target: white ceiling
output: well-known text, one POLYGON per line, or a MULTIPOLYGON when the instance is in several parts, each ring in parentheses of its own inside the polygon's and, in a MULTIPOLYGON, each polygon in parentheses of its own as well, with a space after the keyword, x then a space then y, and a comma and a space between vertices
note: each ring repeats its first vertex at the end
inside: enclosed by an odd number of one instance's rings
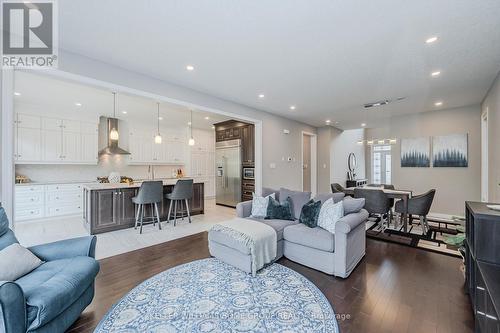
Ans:
MULTIPOLYGON (((14 97, 16 105, 21 105, 25 108, 36 110, 46 115, 56 115, 73 119, 75 118, 96 119, 100 116, 113 116, 113 96, 111 91, 84 85, 77 83, 55 79, 51 77, 25 72, 16 72, 15 81, 15 91, 22 95, 14 97), (80 102, 81 106, 75 104, 80 102)), ((132 124, 155 127, 157 120, 157 101, 138 96, 116 93, 116 117, 132 124)), ((184 107, 170 103, 160 102, 160 108, 161 126, 173 127, 180 126, 187 126, 190 119, 190 110, 184 107)), ((193 115, 193 128, 211 129, 212 125, 230 118, 203 111, 194 110, 193 115)))
POLYGON ((246 1, 224 0, 201 1, 197 0, 152 0, 147 2, 134 0, 60 0, 59 4, 60 48, 246 105, 318 126, 324 125, 325 120, 339 121, 341 129, 359 127, 362 121, 373 127, 392 115, 434 110, 434 101, 443 100, 442 109, 480 103, 500 68, 500 0, 423 0, 413 1, 391 0, 286 0, 278 1, 260 0, 246 1), (387 98, 393 99, 407 97, 402 101, 365 112, 362 104, 387 98), (424 41, 434 34, 440 39, 429 46, 424 41), (440 70, 440 78, 430 78, 430 72, 440 70), (189 73, 184 67, 189 64, 195 65, 195 70, 189 73), (267 96, 263 99, 256 98, 259 92, 267 96), (289 105, 297 105, 296 111, 289 110, 289 105))

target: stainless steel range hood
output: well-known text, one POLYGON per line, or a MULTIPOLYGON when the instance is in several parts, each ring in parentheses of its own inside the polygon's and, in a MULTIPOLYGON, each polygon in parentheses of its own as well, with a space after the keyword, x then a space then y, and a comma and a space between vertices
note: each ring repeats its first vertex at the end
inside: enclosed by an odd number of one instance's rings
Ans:
POLYGON ((107 139, 107 146, 99 152, 99 155, 129 155, 130 153, 123 149, 118 146, 119 140, 114 140, 110 138, 110 133, 113 128, 118 131, 118 119, 114 118, 109 118, 101 117, 101 121, 106 121, 107 133, 106 131, 107 139))

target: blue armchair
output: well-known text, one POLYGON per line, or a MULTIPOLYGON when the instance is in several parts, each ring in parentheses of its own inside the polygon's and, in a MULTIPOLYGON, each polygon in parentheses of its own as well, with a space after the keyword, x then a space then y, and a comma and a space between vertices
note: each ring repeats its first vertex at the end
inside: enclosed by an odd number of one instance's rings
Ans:
MULTIPOLYGON (((63 332, 70 327, 92 300, 94 295, 94 281, 99 269, 99 264, 95 259, 96 236, 71 239, 37 246, 28 249, 45 262, 31 272, 15 281, 0 281, 0 332, 13 333, 36 332, 63 332)), ((9 226, 4 210, 0 206, 0 250, 14 243, 18 242, 9 226)))

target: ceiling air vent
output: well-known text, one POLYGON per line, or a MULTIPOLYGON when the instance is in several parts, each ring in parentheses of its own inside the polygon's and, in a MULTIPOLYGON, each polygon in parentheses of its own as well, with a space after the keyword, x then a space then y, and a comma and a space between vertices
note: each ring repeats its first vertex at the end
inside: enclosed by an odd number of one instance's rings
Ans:
POLYGON ((392 101, 388 99, 384 99, 386 100, 383 100, 375 102, 364 104, 364 108, 368 109, 369 108, 377 107, 389 104, 392 101))

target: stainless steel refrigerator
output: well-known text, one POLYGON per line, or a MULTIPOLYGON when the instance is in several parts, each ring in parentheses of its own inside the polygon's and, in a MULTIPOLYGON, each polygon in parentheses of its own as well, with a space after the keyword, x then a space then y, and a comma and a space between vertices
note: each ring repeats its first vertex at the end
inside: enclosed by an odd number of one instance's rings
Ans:
POLYGON ((242 170, 241 163, 241 140, 233 140, 218 142, 216 142, 216 203, 222 205, 234 207, 241 201, 241 174, 242 170))

